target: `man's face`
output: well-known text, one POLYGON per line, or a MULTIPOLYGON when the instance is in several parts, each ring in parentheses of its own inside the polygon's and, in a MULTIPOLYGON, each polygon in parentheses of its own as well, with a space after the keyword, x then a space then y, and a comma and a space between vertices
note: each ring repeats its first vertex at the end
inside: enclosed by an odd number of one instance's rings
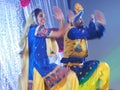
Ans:
POLYGON ((45 16, 43 12, 40 12, 37 17, 37 21, 40 26, 44 25, 46 20, 45 16))
POLYGON ((80 19, 74 23, 75 27, 81 28, 82 26, 83 28, 83 19, 80 19))

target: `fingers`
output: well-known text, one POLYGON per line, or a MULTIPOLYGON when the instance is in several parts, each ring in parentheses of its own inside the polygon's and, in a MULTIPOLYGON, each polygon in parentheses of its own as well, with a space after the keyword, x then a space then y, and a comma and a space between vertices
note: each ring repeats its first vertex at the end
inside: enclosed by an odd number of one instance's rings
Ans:
POLYGON ((61 9, 55 6, 53 6, 53 9, 55 13, 62 13, 61 9))
POLYGON ((74 13, 70 10, 69 9, 68 16, 69 22, 73 22, 74 17, 75 17, 74 13))
POLYGON ((91 21, 95 22, 95 15, 93 13, 90 18, 91 21))
POLYGON ((55 5, 53 8, 54 14, 54 16, 57 16, 58 9, 55 5))
POLYGON ((58 7, 54 6, 53 9, 54 13, 53 15, 57 20, 58 18, 58 14, 60 11, 58 7))
POLYGON ((55 18, 59 16, 57 15, 59 14, 55 13, 51 16, 54 16, 55 18))
POLYGON ((60 20, 64 18, 64 16, 61 9, 55 6, 53 8, 54 12, 54 15, 53 15, 56 19, 60 20))
POLYGON ((73 11, 69 10, 68 14, 73 15, 74 15, 73 11))
POLYGON ((74 14, 71 10, 69 10, 68 15, 70 18, 74 18, 75 15, 74 14))
POLYGON ((102 12, 97 10, 95 12, 96 19, 100 19, 104 18, 104 16, 102 12))
POLYGON ((97 22, 101 23, 102 24, 106 24, 105 18, 103 13, 101 11, 97 10, 94 12, 94 13, 97 20, 97 22))
POLYGON ((93 13, 91 16, 91 19, 94 19, 95 17, 93 13))

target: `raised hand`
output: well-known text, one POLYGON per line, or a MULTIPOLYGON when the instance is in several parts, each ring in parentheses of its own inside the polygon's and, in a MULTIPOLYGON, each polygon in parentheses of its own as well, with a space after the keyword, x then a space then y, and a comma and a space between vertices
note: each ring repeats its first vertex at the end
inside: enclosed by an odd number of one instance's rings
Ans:
POLYGON ((93 13, 90 18, 91 21, 94 22, 95 22, 95 15, 93 13))
POLYGON ((70 10, 69 9, 68 16, 69 23, 72 23, 74 19, 75 16, 74 13, 70 10))
POLYGON ((64 16, 62 10, 59 8, 55 6, 53 7, 54 13, 53 17, 54 16, 57 20, 64 20, 64 16))
POLYGON ((95 16, 97 20, 97 22, 102 24, 106 24, 106 21, 104 15, 101 11, 97 10, 95 12, 95 16))

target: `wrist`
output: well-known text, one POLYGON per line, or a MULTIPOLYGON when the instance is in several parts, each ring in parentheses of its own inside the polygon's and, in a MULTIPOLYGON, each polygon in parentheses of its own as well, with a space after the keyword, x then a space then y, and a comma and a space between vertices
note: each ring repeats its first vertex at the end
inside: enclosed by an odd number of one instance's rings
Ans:
POLYGON ((97 20, 97 23, 104 25, 105 25, 105 22, 100 20, 97 20))

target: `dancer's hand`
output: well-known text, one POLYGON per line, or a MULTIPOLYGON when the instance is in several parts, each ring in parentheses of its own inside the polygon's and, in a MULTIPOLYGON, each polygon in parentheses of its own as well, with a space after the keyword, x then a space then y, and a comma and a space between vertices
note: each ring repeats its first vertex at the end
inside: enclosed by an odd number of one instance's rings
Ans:
POLYGON ((74 13, 70 10, 69 9, 68 16, 69 23, 72 23, 74 19, 75 16, 74 13))
POLYGON ((53 17, 54 16, 57 20, 64 20, 64 16, 62 10, 59 8, 55 6, 53 7, 54 13, 53 17))
POLYGON ((97 10, 95 12, 95 16, 97 20, 97 22, 104 25, 105 24, 106 24, 105 18, 103 13, 101 11, 97 10))
POLYGON ((90 18, 90 21, 95 22, 95 15, 93 13, 90 18))

